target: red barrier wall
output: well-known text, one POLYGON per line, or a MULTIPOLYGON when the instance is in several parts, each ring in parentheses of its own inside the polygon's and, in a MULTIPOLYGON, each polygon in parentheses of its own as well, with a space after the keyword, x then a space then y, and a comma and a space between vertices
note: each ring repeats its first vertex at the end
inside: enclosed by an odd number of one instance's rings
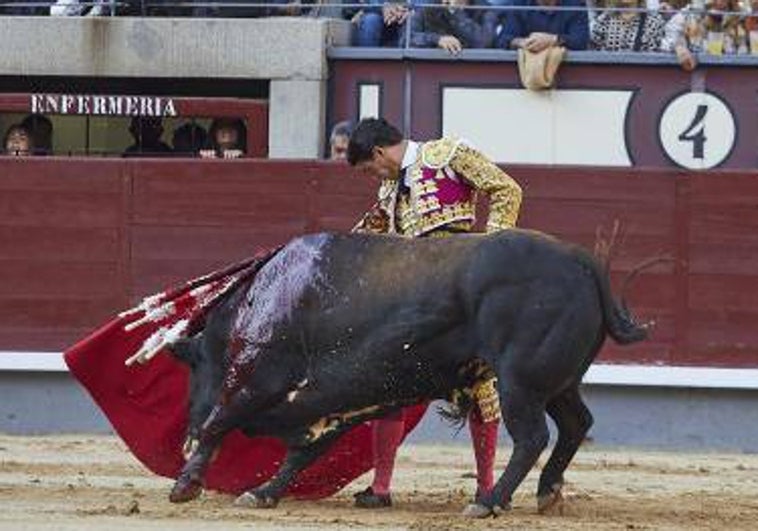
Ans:
MULTIPOLYGON (((144 295, 251 254, 257 248, 275 245, 305 231, 348 230, 373 199, 374 185, 342 165, 318 162, 61 159, 43 158, 0 160, 0 350, 60 350, 144 295)), ((758 367, 758 271, 758 208, 758 173, 717 172, 686 174, 678 172, 521 166, 507 169, 526 189, 521 226, 544 230, 592 247, 598 225, 609 229, 617 218, 627 231, 614 263, 613 276, 616 284, 631 267, 654 254, 669 253, 677 261, 658 265, 637 279, 629 291, 630 306, 640 315, 658 322, 653 341, 631 348, 607 347, 602 354, 606 361, 745 367, 758 367)))

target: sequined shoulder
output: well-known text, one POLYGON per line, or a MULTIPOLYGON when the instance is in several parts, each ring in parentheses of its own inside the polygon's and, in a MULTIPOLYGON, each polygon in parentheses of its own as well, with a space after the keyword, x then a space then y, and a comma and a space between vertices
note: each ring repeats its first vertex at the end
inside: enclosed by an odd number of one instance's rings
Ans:
POLYGON ((421 148, 421 161, 424 166, 432 168, 441 168, 449 164, 455 154, 458 147, 461 143, 461 139, 451 138, 443 138, 438 140, 424 143, 421 148))

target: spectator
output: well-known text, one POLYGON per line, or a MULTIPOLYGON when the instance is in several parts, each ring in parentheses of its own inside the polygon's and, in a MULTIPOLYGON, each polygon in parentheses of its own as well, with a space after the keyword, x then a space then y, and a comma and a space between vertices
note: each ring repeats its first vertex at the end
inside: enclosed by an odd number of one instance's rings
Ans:
POLYGON ((111 14, 111 3, 107 0, 89 0, 81 2, 78 0, 57 0, 49 9, 50 16, 107 16, 111 14))
POLYGON ((758 55, 758 0, 751 0, 749 7, 750 7, 748 14, 744 21, 744 27, 746 34, 748 52, 754 55, 758 55))
POLYGON ((173 152, 178 156, 197 156, 202 148, 207 145, 207 139, 208 135, 205 129, 199 125, 193 122, 188 122, 176 128, 173 133, 172 140, 173 152))
MULTIPOLYGON (((665 21, 659 13, 655 12, 615 11, 611 10, 601 13, 597 18, 592 26, 590 42, 593 49, 612 51, 658 51, 664 34, 665 21)), ((625 8, 644 8, 644 0, 616 0, 608 7, 625 8)))
POLYGON ((201 158, 221 158, 228 159, 239 158, 244 155, 247 141, 246 134, 246 128, 243 120, 231 118, 217 118, 211 125, 209 133, 209 142, 206 148, 200 151, 201 158))
POLYGON ((496 46, 502 48, 523 48, 534 53, 540 52, 552 46, 562 46, 574 50, 583 50, 587 48, 589 39, 588 16, 584 0, 519 0, 513 5, 520 6, 537 6, 547 8, 547 10, 523 10, 513 11, 507 14, 504 28, 497 41, 496 46), (556 6, 578 10, 552 10, 548 8, 556 6))
POLYGON ((13 124, 7 130, 3 141, 3 145, 5 154, 10 156, 25 157, 33 154, 34 145, 31 133, 21 124, 13 124))
POLYGON ((390 2, 384 3, 380 0, 359 0, 355 3, 365 4, 366 7, 358 10, 349 9, 345 11, 355 25, 353 40, 355 46, 370 47, 386 46, 395 47, 401 46, 404 41, 404 34, 406 22, 410 14, 410 10, 405 4, 390 2))
POLYGON ((747 52, 747 40, 738 15, 727 13, 739 11, 738 0, 706 0, 706 9, 704 13, 690 5, 684 8, 672 17, 665 26, 665 33, 661 46, 661 50, 675 53, 678 61, 682 68, 687 71, 693 70, 697 63, 695 54, 705 52, 718 55, 724 54, 743 53, 747 52))
POLYGON ((133 157, 146 155, 153 156, 160 156, 172 153, 171 148, 160 139, 163 133, 162 119, 157 117, 134 117, 131 121, 129 131, 134 139, 134 143, 125 150, 123 154, 124 157, 133 157))
POLYGON ((40 114, 30 114, 22 121, 21 125, 25 127, 31 134, 33 141, 35 155, 51 155, 53 152, 53 126, 51 120, 45 116, 40 114))
POLYGON ((350 121, 343 121, 336 124, 333 128, 330 135, 330 143, 329 160, 346 160, 347 150, 353 127, 350 121))
POLYGON ((439 47, 452 54, 457 54, 464 48, 482 48, 486 46, 486 37, 482 25, 476 20, 472 12, 464 9, 468 4, 468 0, 440 0, 440 7, 425 7, 415 11, 411 19, 411 46, 422 48, 439 47))
MULTIPOLYGON (((483 33, 484 48, 492 48, 495 44, 497 37, 502 32, 509 9, 478 9, 473 11, 472 16, 481 25, 483 33)), ((494 8, 506 8, 513 5, 515 0, 473 0, 471 3, 476 6, 488 6, 494 8)))

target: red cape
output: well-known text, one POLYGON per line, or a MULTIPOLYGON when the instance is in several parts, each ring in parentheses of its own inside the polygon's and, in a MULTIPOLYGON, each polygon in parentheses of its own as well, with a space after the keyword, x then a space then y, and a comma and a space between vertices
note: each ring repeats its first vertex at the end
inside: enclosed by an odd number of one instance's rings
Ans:
MULTIPOLYGON (((148 321, 129 332, 124 326, 145 316, 144 310, 123 314, 108 323, 66 351, 64 357, 70 371, 87 390, 133 453, 150 471, 166 477, 176 478, 184 464, 182 449, 188 423, 187 401, 188 385, 188 369, 164 350, 145 365, 125 366, 125 360, 137 352, 151 335, 162 326, 174 324, 181 318, 192 320, 203 310, 201 301, 186 288, 162 294, 163 300, 171 300, 175 313, 154 321, 148 321)), ((279 440, 268 438, 249 438, 236 430, 225 438, 218 455, 209 468, 205 484, 207 488, 236 494, 263 483, 275 473, 284 456, 284 446, 279 440)), ((372 468, 372 437, 369 423, 354 428, 339 439, 330 450, 296 478, 288 492, 296 497, 315 499, 332 495, 372 468)), ((426 409, 426 404, 404 409, 405 436, 417 425, 426 409)), ((231 276, 223 272, 195 281, 192 286, 205 285, 217 290, 231 276)))

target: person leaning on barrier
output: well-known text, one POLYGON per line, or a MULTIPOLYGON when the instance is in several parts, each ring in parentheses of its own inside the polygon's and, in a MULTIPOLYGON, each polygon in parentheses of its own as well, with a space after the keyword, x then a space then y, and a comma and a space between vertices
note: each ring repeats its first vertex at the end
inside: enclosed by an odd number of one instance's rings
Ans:
POLYGON ((50 16, 107 16, 111 15, 111 3, 107 0, 82 1, 76 0, 57 0, 54 4, 50 6, 49 11, 50 16))
POLYGON ((507 12, 503 29, 496 42, 496 47, 517 49, 522 48, 534 53, 540 52, 552 46, 561 46, 573 50, 587 50, 589 39, 589 26, 588 15, 584 0, 518 0, 513 6, 531 6, 544 9, 524 10, 516 10, 507 12), (565 8, 577 8, 573 10, 555 10, 549 8, 558 6, 565 8))
POLYGON ((34 146, 32 135, 22 124, 12 124, 7 130, 3 140, 3 153, 9 156, 24 157, 33 155, 34 146))
POLYGON ((150 156, 150 157, 171 155, 172 149, 160 139, 164 131, 161 117, 132 117, 130 124, 129 131, 135 142, 123 152, 122 157, 131 157, 150 156))
POLYGON ((353 24, 353 45, 363 47, 377 47, 381 46, 398 47, 403 43, 403 35, 406 24, 411 12, 407 4, 396 2, 384 2, 380 0, 359 0, 353 3, 366 5, 358 9, 350 8, 345 10, 345 14, 349 17, 353 24))
POLYGON ((20 124, 31 134, 33 142, 35 155, 51 155, 53 152, 53 126, 51 120, 46 116, 39 114, 28 114, 20 124))
POLYGON ((425 48, 438 47, 452 54, 457 54, 464 48, 485 48, 488 44, 488 40, 482 25, 477 19, 475 12, 464 8, 469 5, 469 0, 439 0, 440 7, 426 7, 416 10, 413 14, 411 20, 411 34, 410 39, 412 47, 425 48))
MULTIPOLYGON (((619 11, 609 10, 600 14, 593 23, 590 36, 590 44, 593 49, 609 51, 655 51, 659 50, 666 22, 658 12, 638 11, 619 11)), ((645 0, 612 0, 607 6, 612 8, 645 9, 645 0)))
POLYGON ((329 142, 329 151, 328 158, 331 160, 346 160, 349 141, 352 134, 353 126, 350 121, 343 121, 336 124, 331 131, 329 142))
POLYGON ((758 55, 758 0, 751 0, 749 7, 749 12, 744 21, 744 26, 748 42, 748 48, 751 54, 758 55))
POLYGON ((665 27, 665 34, 661 44, 661 51, 674 52, 681 67, 687 71, 693 70, 697 63, 695 53, 707 53, 716 55, 742 53, 748 53, 748 39, 740 17, 736 12, 740 11, 739 0, 706 0, 704 12, 690 5, 682 9, 669 20, 665 27))
POLYGON ((173 131, 172 138, 172 145, 174 154, 179 157, 191 157, 198 156, 200 151, 207 145, 207 140, 208 134, 204 128, 196 123, 188 122, 178 127, 173 131))
POLYGON ((245 125, 243 120, 236 118, 229 118, 225 117, 216 119, 212 122, 208 136, 208 145, 199 152, 201 158, 217 158, 230 159, 239 158, 244 157, 247 140, 247 134, 245 125))

